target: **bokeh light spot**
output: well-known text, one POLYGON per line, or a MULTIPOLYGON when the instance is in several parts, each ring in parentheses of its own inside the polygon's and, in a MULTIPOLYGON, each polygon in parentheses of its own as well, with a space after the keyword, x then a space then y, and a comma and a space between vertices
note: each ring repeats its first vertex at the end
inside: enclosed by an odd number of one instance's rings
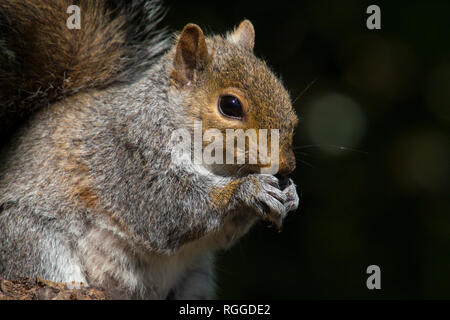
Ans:
POLYGON ((329 148, 332 146, 350 148, 356 147, 363 137, 366 129, 366 121, 365 116, 362 112, 359 105, 349 97, 336 93, 321 96, 313 101, 307 108, 305 114, 305 126, 308 134, 312 142, 321 146, 328 152, 335 154, 339 154, 340 148, 329 148))

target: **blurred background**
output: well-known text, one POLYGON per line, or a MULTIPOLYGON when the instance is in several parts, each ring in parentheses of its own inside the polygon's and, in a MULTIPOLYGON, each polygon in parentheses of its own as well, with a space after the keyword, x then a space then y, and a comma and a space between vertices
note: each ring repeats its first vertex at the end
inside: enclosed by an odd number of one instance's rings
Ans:
POLYGON ((194 22, 210 33, 225 33, 246 17, 252 21, 256 30, 256 54, 265 59, 282 78, 291 94, 301 121, 296 134, 297 169, 293 177, 302 195, 301 208, 287 217, 282 233, 277 232, 261 222, 233 248, 220 254, 217 262, 219 299, 265 298, 279 299, 382 298, 450 298, 450 212, 449 181, 450 167, 450 1, 390 1, 378 2, 351 1, 240 1, 228 0, 219 2, 205 1, 164 1, 169 8, 165 23, 172 30, 181 30, 186 23, 194 22), (381 30, 368 30, 366 9, 371 3, 381 7, 381 30), (368 290, 366 268, 373 263, 381 268, 381 290, 368 290))

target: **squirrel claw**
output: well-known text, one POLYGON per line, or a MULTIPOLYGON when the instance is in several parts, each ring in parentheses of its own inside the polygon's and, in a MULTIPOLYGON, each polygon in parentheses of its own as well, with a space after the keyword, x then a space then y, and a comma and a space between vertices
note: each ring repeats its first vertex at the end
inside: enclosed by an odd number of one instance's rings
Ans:
POLYGON ((263 219, 268 221, 279 231, 281 231, 283 221, 289 211, 294 211, 298 206, 298 197, 295 185, 290 178, 287 182, 283 191, 279 187, 279 181, 276 176, 263 174, 258 174, 251 177, 255 183, 255 187, 249 190, 252 194, 248 205, 256 211, 263 219))

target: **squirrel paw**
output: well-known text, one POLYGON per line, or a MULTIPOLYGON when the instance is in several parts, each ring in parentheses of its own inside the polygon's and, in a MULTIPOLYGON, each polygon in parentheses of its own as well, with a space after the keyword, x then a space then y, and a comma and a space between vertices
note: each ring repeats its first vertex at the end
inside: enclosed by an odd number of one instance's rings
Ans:
POLYGON ((294 211, 298 208, 299 204, 299 197, 296 190, 296 186, 293 181, 292 179, 289 179, 287 187, 283 190, 283 192, 286 196, 286 200, 284 204, 288 212, 293 211, 294 211))
POLYGON ((251 192, 253 191, 252 197, 247 198, 246 204, 255 210, 262 218, 271 222, 279 229, 281 228, 282 222, 289 211, 295 210, 298 206, 299 200, 294 183, 289 178, 289 185, 282 191, 279 186, 279 181, 275 176, 266 174, 255 174, 248 177, 253 186, 247 189, 251 192))

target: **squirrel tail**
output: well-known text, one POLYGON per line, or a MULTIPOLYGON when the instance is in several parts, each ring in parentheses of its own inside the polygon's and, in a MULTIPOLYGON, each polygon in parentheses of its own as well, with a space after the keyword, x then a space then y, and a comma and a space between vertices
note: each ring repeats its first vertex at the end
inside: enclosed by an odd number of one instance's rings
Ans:
POLYGON ((128 1, 108 0, 54 0, 50 1, 34 0, 0 0, 0 137, 10 132, 19 120, 41 107, 87 88, 101 88, 117 82, 129 82, 141 75, 169 45, 169 38, 166 31, 155 29, 165 13, 158 0, 132 0, 128 1), (69 28, 69 19, 76 12, 68 8, 73 5, 79 6, 80 28, 69 28))

